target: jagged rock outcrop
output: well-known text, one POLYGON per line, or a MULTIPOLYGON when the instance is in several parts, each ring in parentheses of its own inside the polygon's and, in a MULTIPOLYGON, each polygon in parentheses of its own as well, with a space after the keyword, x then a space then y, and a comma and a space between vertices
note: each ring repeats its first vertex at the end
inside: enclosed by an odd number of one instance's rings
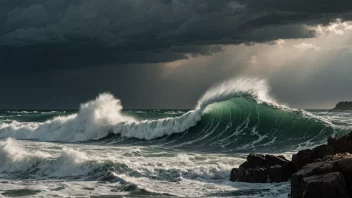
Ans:
POLYGON ((327 144, 331 149, 332 147, 333 153, 344 153, 346 152, 351 153, 352 153, 352 133, 349 133, 349 134, 340 138, 336 138, 330 137, 328 140, 328 144, 327 144))
POLYGON ((332 148, 328 145, 320 145, 311 150, 312 149, 308 149, 300 151, 292 156, 292 162, 294 166, 296 171, 297 171, 303 167, 305 165, 309 163, 323 161, 323 157, 326 156, 330 156, 334 154, 334 152, 332 148))
POLYGON ((313 197, 349 197, 351 194, 350 190, 352 185, 352 180, 351 176, 352 172, 352 158, 347 159, 341 159, 336 161, 332 161, 318 162, 305 165, 303 168, 296 173, 292 175, 291 182, 291 194, 292 198, 313 197))
POLYGON ((305 165, 312 162, 312 151, 309 149, 305 149, 307 150, 302 150, 292 156, 292 162, 295 169, 295 170, 299 170, 300 169, 305 165))
POLYGON ((331 173, 323 174, 319 175, 315 175, 308 177, 304 177, 302 180, 302 187, 299 188, 303 190, 299 196, 292 196, 292 198, 310 198, 314 197, 327 198, 339 198, 348 197, 348 190, 344 179, 342 174, 339 172, 333 172, 331 173))
POLYGON ((283 182, 291 179, 291 198, 326 197, 352 197, 352 133, 339 138, 329 138, 327 144, 321 145, 311 149, 302 150, 292 156, 292 161, 287 160, 282 156, 251 154, 247 156, 247 161, 237 168, 232 169, 230 179, 231 181, 235 181, 256 183, 279 182, 283 182))
POLYGON ((335 108, 332 109, 335 110, 352 110, 352 101, 341 101, 343 102, 339 102, 335 107, 335 108))
POLYGON ((237 168, 232 169, 230 177, 230 181, 249 182, 254 183, 281 182, 288 181, 293 173, 293 167, 292 162, 286 159, 282 156, 264 155, 255 154, 251 154, 247 156, 247 161, 241 165, 237 168))
POLYGON ((291 194, 292 198, 311 197, 352 197, 352 133, 339 138, 329 138, 327 145, 322 145, 310 150, 304 150, 299 152, 293 156, 292 161, 297 172, 292 175, 291 182, 291 194), (317 163, 310 163, 315 162, 317 163))

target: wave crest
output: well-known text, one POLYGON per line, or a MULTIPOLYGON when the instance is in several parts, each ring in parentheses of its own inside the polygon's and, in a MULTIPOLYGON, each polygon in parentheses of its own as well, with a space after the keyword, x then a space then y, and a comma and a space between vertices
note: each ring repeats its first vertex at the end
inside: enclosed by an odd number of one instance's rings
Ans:
MULTIPOLYGON (((105 137, 111 134, 117 134, 123 137, 143 139, 149 140, 184 132, 195 126, 203 117, 209 108, 217 108, 216 104, 236 98, 238 99, 243 98, 249 99, 254 102, 254 106, 263 103, 268 106, 286 111, 295 111, 277 103, 269 94, 270 89, 266 80, 255 78, 237 78, 222 83, 209 89, 201 98, 198 102, 196 108, 178 117, 149 120, 138 120, 130 116, 125 115, 122 111, 123 108, 120 101, 107 93, 101 94, 94 100, 81 105, 78 113, 67 116, 60 116, 43 123, 18 123, 2 124, 0 127, 0 138, 12 137, 18 139, 31 139, 45 141, 59 141, 72 142, 92 140, 97 140, 105 137)), ((231 118, 236 119, 241 117, 241 115, 237 115, 231 118)), ((217 120, 218 126, 222 120, 217 120)), ((242 109, 237 109, 240 113, 242 109)), ((236 128, 241 126, 232 126, 236 128)), ((208 121, 215 122, 208 119, 208 121)))

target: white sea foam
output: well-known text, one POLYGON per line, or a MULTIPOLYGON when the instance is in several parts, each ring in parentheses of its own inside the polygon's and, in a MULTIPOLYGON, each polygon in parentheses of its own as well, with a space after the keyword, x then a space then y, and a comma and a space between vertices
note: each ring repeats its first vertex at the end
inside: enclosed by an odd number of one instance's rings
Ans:
MULTIPOLYGON (((24 143, 10 138, 0 144, 0 173, 5 173, 11 176, 18 177, 13 173, 22 173, 22 175, 33 177, 49 177, 53 178, 72 177, 79 176, 84 178, 91 175, 92 172, 97 173, 99 177, 107 172, 111 168, 115 167, 116 174, 125 174, 133 176, 155 177, 161 180, 173 181, 183 178, 213 179, 218 178, 226 179, 232 166, 242 161, 242 159, 211 156, 213 158, 204 158, 198 165, 197 160, 197 156, 185 154, 176 154, 172 159, 163 151, 152 157, 149 153, 144 153, 140 149, 124 150, 110 152, 97 147, 98 148, 90 147, 86 149, 94 151, 89 153, 74 149, 70 147, 59 147, 53 150, 45 151, 46 144, 39 146, 43 148, 34 148, 30 149, 22 147, 24 143), (145 159, 144 155, 149 156, 145 159), (137 151, 138 155, 134 156, 137 151), (93 150, 98 150, 98 153, 93 150)), ((42 143, 33 143, 37 145, 42 143)))
POLYGON ((58 154, 54 154, 37 150, 33 151, 25 149, 15 140, 10 138, 3 142, 0 146, 0 173, 6 173, 11 174, 20 172, 24 174, 30 175, 31 173, 37 176, 43 175, 52 177, 79 176, 86 176, 90 172, 94 170, 103 166, 103 164, 98 161, 93 157, 88 157, 86 153, 64 147, 58 154), (89 162, 95 161, 94 166, 89 166, 89 162))
POLYGON ((0 172, 16 172, 30 169, 36 164, 40 163, 42 159, 48 158, 52 156, 39 151, 37 151, 32 153, 27 151, 23 149, 19 146, 18 145, 15 140, 11 139, 7 139, 4 143, 0 145, 0 172))
POLYGON ((288 189, 287 184, 256 184, 234 183, 228 181, 231 169, 244 162, 244 158, 216 154, 180 153, 176 151, 163 149, 151 150, 145 147, 112 147, 104 145, 72 144, 65 145, 58 143, 53 143, 9 139, 0 142, 0 174, 2 178, 0 182, 5 181, 0 189, 12 189, 17 190, 24 187, 41 191, 36 196, 50 197, 55 196, 59 197, 105 195, 118 195, 140 189, 156 193, 166 193, 183 197, 214 197, 227 195, 231 197, 237 191, 245 197, 270 197, 287 196, 288 189), (112 178, 104 178, 107 172, 112 178), (16 178, 10 181, 9 178, 16 178))

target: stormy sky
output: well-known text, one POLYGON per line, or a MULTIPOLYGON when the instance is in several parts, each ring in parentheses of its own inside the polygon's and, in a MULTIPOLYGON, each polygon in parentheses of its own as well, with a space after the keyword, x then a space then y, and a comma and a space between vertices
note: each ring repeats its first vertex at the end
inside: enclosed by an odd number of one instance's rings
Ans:
POLYGON ((80 103, 94 98, 100 93, 108 91, 120 99, 125 108, 192 108, 205 90, 212 85, 227 79, 240 76, 250 76, 268 79, 272 89, 272 95, 280 102, 296 108, 332 108, 339 100, 352 100, 352 92, 349 88, 352 84, 352 1, 346 0, 161 0, 0 0, 0 85, 1 91, 0 108, 77 108, 80 103))

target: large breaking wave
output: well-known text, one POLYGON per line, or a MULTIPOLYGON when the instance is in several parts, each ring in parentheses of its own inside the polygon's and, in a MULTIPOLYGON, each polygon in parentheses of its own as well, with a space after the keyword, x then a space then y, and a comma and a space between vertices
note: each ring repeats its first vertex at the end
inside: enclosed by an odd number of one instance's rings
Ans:
POLYGON ((265 80, 254 78, 238 78, 223 83, 208 90, 199 101, 195 109, 187 112, 177 117, 171 117, 159 119, 147 119, 141 120, 123 113, 121 102, 110 94, 106 93, 99 95, 95 100, 82 104, 78 113, 66 116, 59 116, 45 122, 21 122, 1 123, 0 128, 0 138, 6 138, 27 139, 45 141, 54 141, 73 142, 93 140, 98 140, 114 134, 118 136, 111 138, 149 140, 177 147, 202 147, 212 148, 243 149, 263 147, 270 145, 275 147, 308 146, 325 141, 328 136, 336 134, 337 130, 329 120, 322 119, 302 110, 291 109, 277 103, 269 94, 269 86, 265 80))

